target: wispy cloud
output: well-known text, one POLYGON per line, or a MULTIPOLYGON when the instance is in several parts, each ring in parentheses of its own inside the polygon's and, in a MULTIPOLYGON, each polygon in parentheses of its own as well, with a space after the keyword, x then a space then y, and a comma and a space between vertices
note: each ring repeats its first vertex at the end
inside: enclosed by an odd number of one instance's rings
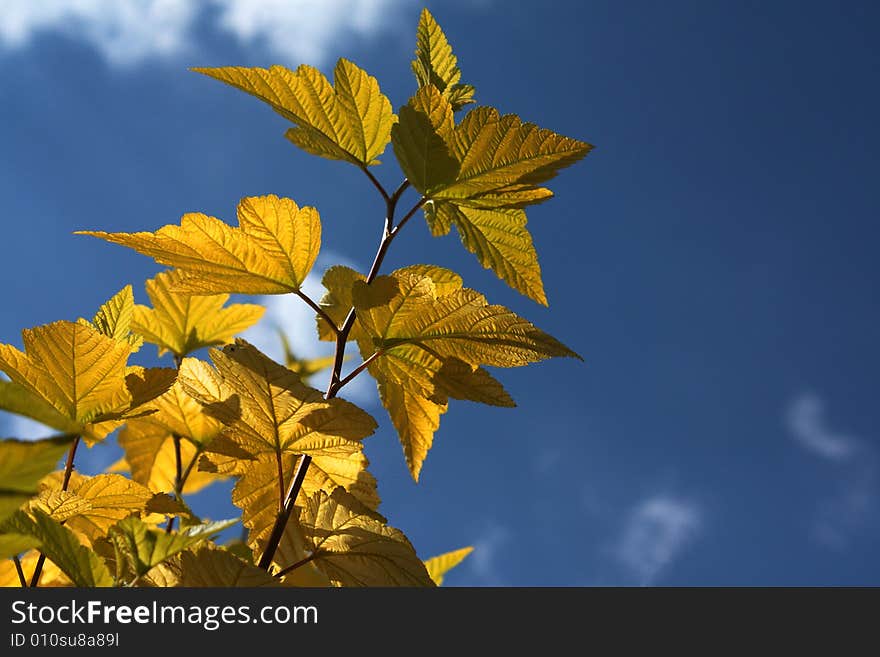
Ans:
POLYGON ((785 414, 786 423, 794 438, 805 448, 825 458, 837 461, 843 461, 852 457, 857 447, 857 441, 850 437, 830 430, 826 425, 824 417, 824 405, 821 399, 814 394, 808 393, 796 397, 789 405, 785 414))
POLYGON ((640 501, 629 514, 614 553, 619 561, 641 585, 653 585, 663 573, 683 552, 698 534, 702 521, 702 514, 698 505, 691 500, 662 495, 657 495, 640 501))
POLYGON ((833 549, 842 550, 847 548, 855 536, 866 526, 873 514, 878 496, 877 481, 878 455, 875 448, 864 441, 828 428, 825 418, 825 403, 815 393, 804 393, 794 398, 787 406, 784 416, 786 425, 792 436, 801 447, 833 464, 835 469, 831 476, 835 490, 818 503, 810 531, 813 539, 819 544, 833 549))
POLYGON ((0 45, 8 49, 18 49, 28 46, 38 34, 57 34, 90 44, 113 66, 131 66, 149 59, 177 56, 198 47, 198 26, 202 22, 213 34, 227 34, 247 46, 257 46, 288 64, 309 63, 316 65, 324 64, 334 43, 340 39, 371 38, 387 28, 395 11, 412 3, 408 0, 210 0, 206 2, 192 2, 177 0, 4 0, 0 14, 0 45))
POLYGON ((474 550, 467 561, 472 574, 481 584, 491 586, 503 586, 503 581, 498 568, 498 555, 503 548, 511 539, 511 533, 508 528, 492 523, 474 543, 474 550))

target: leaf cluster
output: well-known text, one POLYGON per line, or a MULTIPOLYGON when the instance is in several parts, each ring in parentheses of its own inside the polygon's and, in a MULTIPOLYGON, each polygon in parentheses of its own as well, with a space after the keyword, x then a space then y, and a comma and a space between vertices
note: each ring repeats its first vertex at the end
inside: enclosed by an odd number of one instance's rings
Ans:
POLYGON ((379 512, 381 500, 363 445, 380 425, 369 413, 338 396, 350 381, 366 372, 373 377, 413 479, 417 480, 451 399, 511 408, 515 402, 489 368, 519 367, 554 357, 580 356, 508 308, 491 303, 453 271, 437 265, 415 264, 380 275, 384 256, 404 225, 421 209, 432 234, 442 237, 455 226, 465 248, 515 290, 542 304, 548 303, 524 209, 553 196, 545 185, 563 168, 585 156, 592 147, 484 106, 475 106, 475 88, 464 81, 449 41, 427 9, 419 21, 413 70, 418 90, 395 114, 377 80, 352 62, 340 58, 331 82, 315 67, 203 68, 194 70, 259 98, 291 123, 284 137, 307 153, 352 164, 366 175, 385 202, 385 224, 372 268, 367 273, 336 265, 323 272, 324 297, 313 300, 302 290, 321 250, 322 222, 318 210, 275 195, 242 198, 233 225, 202 213, 185 213, 179 223, 144 232, 81 232, 135 250, 168 268, 144 283, 150 305, 136 305, 131 284, 124 287, 87 320, 60 321, 22 331, 22 348, 0 343, 0 409, 34 419, 56 434, 39 441, 2 440, 0 452, 0 582, 25 586, 434 586, 472 550, 467 547, 423 561, 407 537, 379 512), (231 295, 294 294, 313 309, 318 337, 336 344, 333 358, 300 359, 285 340, 285 362, 279 364, 237 335, 260 320, 265 308, 255 303, 229 303, 231 295), (196 516, 185 498, 218 481, 231 478, 239 518, 218 521, 196 516), (125 456, 103 473, 89 476, 77 472, 74 459, 81 444, 93 449, 115 433, 125 456), (390 193, 372 172, 389 146, 406 179, 390 193), (146 343, 156 346, 158 357, 171 356, 171 367, 144 367, 128 361, 146 343), (240 521, 243 539, 222 543, 217 536, 240 521), (343 377, 342 367, 352 342, 361 361, 343 377), (312 378, 330 367, 326 391, 312 387, 312 378), (396 213, 408 192, 418 197, 399 220, 396 213))

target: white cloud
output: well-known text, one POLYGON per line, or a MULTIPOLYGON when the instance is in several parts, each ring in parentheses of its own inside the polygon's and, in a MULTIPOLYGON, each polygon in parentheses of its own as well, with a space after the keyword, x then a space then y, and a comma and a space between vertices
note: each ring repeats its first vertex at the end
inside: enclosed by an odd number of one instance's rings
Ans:
MULTIPOLYGON (((334 343, 318 341, 315 326, 315 313, 300 299, 293 295, 268 295, 258 297, 254 301, 266 307, 266 312, 260 322, 243 333, 241 337, 254 345, 276 361, 283 362, 284 356, 282 344, 278 332, 283 330, 294 354, 302 359, 333 355, 334 343)), ((362 406, 375 405, 379 402, 375 383, 368 373, 363 373, 342 389, 339 396, 362 406)), ((335 256, 331 253, 323 253, 319 259, 318 265, 308 276, 303 286, 304 293, 317 302, 325 291, 320 282, 322 269, 320 265, 325 262, 336 264, 343 263, 343 259, 335 256)), ((354 357, 348 361, 343 372, 360 362, 358 351, 354 343, 350 343, 346 353, 354 357)), ((327 381, 328 370, 315 375, 311 383, 322 390, 327 381)))
POLYGON ((336 41, 354 37, 370 37, 379 32, 393 10, 409 2, 403 0, 214 0, 221 8, 218 25, 247 45, 260 44, 289 64, 304 62, 316 65, 324 64, 329 55, 328 50, 336 41))
POLYGON ((324 64, 339 39, 370 38, 383 30, 396 9, 408 4, 411 0, 210 0, 204 3, 181 0, 3 0, 0 16, 0 45, 14 50, 28 46, 36 35, 47 33, 60 34, 92 45, 113 65, 121 66, 137 64, 147 59, 174 56, 198 47, 195 26, 200 19, 210 16, 209 29, 230 35, 247 46, 260 46, 288 64, 310 63, 316 65, 324 64))
POLYGON ((692 501, 660 495, 650 497, 642 501, 630 512, 619 541, 614 552, 616 557, 642 585, 651 585, 674 560, 678 558, 686 547, 696 537, 702 522, 702 515, 698 506, 692 501))
POLYGON ((149 57, 173 55, 182 52, 189 40, 189 33, 197 13, 198 4, 174 0, 4 0, 0 17, 0 43, 8 48, 21 48, 27 46, 35 35, 46 32, 54 32, 91 44, 113 65, 125 65, 139 62, 149 57))
POLYGON ((504 585, 498 572, 497 561, 498 554, 511 537, 510 531, 505 527, 492 524, 486 530, 474 543, 474 549, 467 561, 473 574, 484 584, 491 586, 499 586, 504 585))
POLYGON ((810 531, 811 536, 818 544, 831 549, 844 550, 873 517, 877 496, 877 452, 872 446, 857 438, 839 433, 827 427, 824 418, 824 402, 816 395, 811 393, 798 396, 789 403, 785 412, 786 424, 796 441, 805 449, 832 463, 837 468, 831 476, 836 485, 836 491, 820 500, 815 510, 810 531))
POLYGON ((794 437, 803 447, 825 458, 836 461, 843 461, 852 457, 857 447, 857 442, 848 436, 831 431, 826 425, 824 419, 824 405, 821 399, 813 394, 804 394, 792 400, 787 409, 785 415, 786 424, 794 437))

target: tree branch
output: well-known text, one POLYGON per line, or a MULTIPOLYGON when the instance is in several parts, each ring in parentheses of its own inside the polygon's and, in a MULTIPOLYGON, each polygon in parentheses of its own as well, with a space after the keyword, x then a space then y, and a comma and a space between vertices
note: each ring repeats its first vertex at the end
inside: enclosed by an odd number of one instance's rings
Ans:
POLYGON ((366 175, 382 196, 385 201, 388 202, 389 196, 387 192, 381 184, 370 171, 368 166, 362 166, 361 169, 366 175))
POLYGON ((365 360, 356 368, 350 373, 339 381, 332 389, 332 396, 336 395, 340 389, 346 385, 370 365, 373 361, 385 352, 382 350, 378 350, 365 360))
POLYGON ((27 581, 25 575, 23 571, 22 565, 18 555, 13 555, 12 559, 13 559, 21 587, 24 588, 28 587, 27 581))
POLYGON ((338 335, 339 331, 339 328, 334 321, 319 304, 316 303, 301 290, 296 290, 295 294, 299 297, 317 313, 330 327, 334 333, 338 335))
MULTIPOLYGON (((68 453, 63 476, 61 491, 67 491, 72 474, 76 452, 81 440, 81 436, 76 436, 68 453)), ((38 586, 43 567, 46 559, 45 555, 41 553, 38 559, 31 579, 30 586, 34 588, 38 586)))
POLYGON ((313 553, 313 554, 300 560, 292 565, 285 568, 276 573, 274 577, 280 578, 298 568, 314 560, 318 555, 318 553, 313 553))
POLYGON ((283 509, 280 510, 264 551, 259 563, 259 567, 268 571, 282 537, 290 516, 294 508, 296 499, 301 488, 312 457, 305 454, 301 456, 289 488, 286 495, 283 509))

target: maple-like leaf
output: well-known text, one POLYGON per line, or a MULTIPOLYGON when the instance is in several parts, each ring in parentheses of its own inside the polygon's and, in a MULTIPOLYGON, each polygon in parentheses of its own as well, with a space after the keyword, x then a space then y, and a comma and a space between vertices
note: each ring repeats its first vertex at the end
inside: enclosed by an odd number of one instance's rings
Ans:
POLYGON ((33 536, 40 542, 40 551, 60 569, 77 587, 108 587, 114 585, 114 580, 106 566, 98 555, 80 542, 76 534, 56 520, 37 510, 32 510, 30 516, 22 512, 18 512, 4 524, 16 533, 33 536))
POLYGON ((425 7, 422 11, 417 29, 416 59, 412 63, 412 68, 420 87, 432 85, 442 92, 455 110, 465 105, 473 102, 474 86, 460 83, 461 73, 449 42, 439 25, 429 11, 425 7))
POLYGON ((169 533, 154 528, 135 517, 127 517, 109 528, 108 537, 115 549, 117 566, 124 562, 130 577, 138 578, 144 575, 152 568, 168 560, 178 553, 194 546, 208 539, 236 523, 236 520, 214 522, 191 526, 179 532, 169 533))
POLYGON ((547 305, 537 258, 522 207, 549 199, 553 194, 541 185, 555 176, 559 170, 576 162, 591 150, 591 145, 523 122, 515 115, 501 115, 493 108, 479 107, 469 112, 457 126, 453 126, 453 106, 434 84, 425 84, 400 112, 400 119, 392 132, 395 154, 410 183, 428 199, 424 206, 425 215, 434 236, 446 235, 455 224, 465 247, 476 255, 483 266, 491 269, 510 286, 540 303, 547 305))
POLYGON ((122 233, 109 233, 101 231, 78 231, 77 234, 90 235, 131 248, 154 259, 161 264, 178 269, 180 273, 173 283, 172 292, 200 295, 209 295, 221 293, 280 294, 298 291, 312 267, 320 249, 321 227, 318 211, 311 207, 300 207, 291 199, 268 195, 241 199, 238 208, 238 227, 233 227, 213 217, 198 213, 184 214, 179 225, 166 225, 154 232, 122 233))
MULTIPOLYGON (((327 269, 323 275, 322 282, 327 291, 320 301, 320 306, 338 327, 342 325, 353 305, 351 294, 352 286, 356 280, 365 281, 366 277, 353 269, 345 266, 337 265, 327 269)), ((320 315, 316 315, 317 329, 319 339, 325 341, 335 341, 337 335, 320 315)), ((348 340, 356 340, 359 335, 359 327, 356 320, 348 336, 348 340)))
POLYGON ((347 161, 362 167, 378 164, 378 156, 383 153, 388 143, 391 127, 395 120, 389 100, 381 93, 377 80, 349 61, 341 58, 334 69, 334 86, 314 67, 302 65, 294 71, 282 66, 273 66, 269 69, 237 67, 197 68, 193 70, 235 87, 260 99, 296 125, 285 133, 288 139, 307 152, 327 158, 347 161))
POLYGON ((138 410, 157 396, 165 392, 174 380, 174 373, 125 366, 132 347, 127 341, 118 341, 83 323, 61 321, 22 331, 25 353, 10 345, 0 344, 0 367, 18 387, 5 394, 15 400, 16 410, 67 432, 81 434, 89 443, 102 439, 124 419, 149 410, 138 410), (57 413, 45 413, 47 404, 57 413))
POLYGON ((9 516, 30 499, 37 495, 40 489, 39 484, 43 477, 54 470, 60 458, 69 448, 73 440, 71 435, 36 441, 23 441, 12 439, 0 440, 0 521, 9 516))
POLYGON ((445 576, 449 571, 457 566, 472 552, 474 548, 469 546, 453 551, 442 554, 428 559, 424 562, 427 570, 430 576, 437 586, 441 586, 445 576))
POLYGON ((181 285, 182 276, 179 270, 159 272, 156 277, 147 281, 145 287, 153 307, 138 305, 134 306, 132 327, 134 331, 149 342, 158 346, 160 356, 169 351, 179 359, 200 348, 228 343, 233 337, 256 323, 266 310, 263 306, 252 304, 234 304, 225 306, 229 298, 228 294, 194 296, 172 291, 181 285))
POLYGON ((369 285, 361 281, 353 282, 352 297, 364 337, 358 342, 363 358, 373 358, 368 369, 378 382, 380 396, 398 432, 411 474, 417 479, 423 461, 430 447, 442 413, 446 411, 448 398, 466 399, 499 406, 515 405, 505 390, 481 365, 514 367, 556 356, 580 357, 564 345, 504 307, 489 305, 480 293, 461 287, 461 278, 438 267, 419 266, 398 270, 390 276, 379 276, 369 285))
POLYGON ((89 545, 106 534, 110 526, 122 519, 135 514, 158 522, 162 516, 154 517, 145 509, 155 494, 143 485, 118 474, 104 474, 88 476, 73 472, 66 491, 61 491, 61 473, 55 473, 43 481, 43 489, 32 508, 39 512, 48 513, 57 520, 65 522, 65 526, 76 533, 80 540, 89 545))
POLYGON ((192 588, 245 587, 281 586, 280 582, 265 571, 243 560, 226 550, 209 543, 203 543, 196 547, 179 553, 169 560, 154 567, 143 578, 144 582, 155 586, 192 588))
POLYGON ((130 344, 133 352, 137 351, 143 342, 141 337, 131 332, 134 303, 133 291, 131 285, 127 285, 99 308, 94 318, 90 321, 83 319, 78 321, 94 328, 105 335, 120 341, 124 341, 130 344))
MULTIPOLYGON (((124 453, 124 469, 130 469, 132 479, 153 491, 170 493, 174 490, 177 470, 176 458, 173 435, 160 425, 141 420, 128 421, 119 434, 118 442, 124 453)), ((215 474, 199 471, 194 465, 182 489, 182 494, 192 494, 224 478, 215 474)), ((180 440, 179 447, 184 469, 193 459, 198 459, 199 449, 196 444, 190 440, 180 440)), ((213 419, 205 417, 209 422, 213 419)))
MULTIPOLYGON (((239 338, 234 345, 210 351, 216 370, 197 360, 200 368, 181 373, 180 378, 185 391, 203 405, 207 414, 224 423, 227 428, 220 437, 207 445, 210 460, 214 460, 213 454, 235 458, 245 455, 253 459, 267 452, 277 460, 287 453, 312 456, 309 479, 320 478, 329 486, 342 485, 371 505, 378 505, 374 478, 366 470, 368 462, 363 453, 362 439, 372 434, 377 426, 372 417, 354 405, 342 399, 325 400, 321 392, 308 386, 291 370, 273 361, 239 338)), ((241 474, 226 470, 224 474, 241 474)))
POLYGON ((466 249, 475 254, 481 265, 492 270, 511 287, 543 305, 548 305, 543 285, 538 257, 530 233, 526 227, 527 220, 525 211, 518 208, 506 208, 488 209, 460 206, 445 201, 431 202, 431 208, 425 214, 433 234, 438 236, 447 234, 454 224, 466 249))
POLYGON ((383 517, 361 504, 358 500, 341 488, 337 488, 330 495, 325 491, 319 491, 307 498, 300 512, 300 524, 310 553, 309 560, 325 573, 336 586, 435 586, 411 544, 401 531, 388 525, 383 517))

